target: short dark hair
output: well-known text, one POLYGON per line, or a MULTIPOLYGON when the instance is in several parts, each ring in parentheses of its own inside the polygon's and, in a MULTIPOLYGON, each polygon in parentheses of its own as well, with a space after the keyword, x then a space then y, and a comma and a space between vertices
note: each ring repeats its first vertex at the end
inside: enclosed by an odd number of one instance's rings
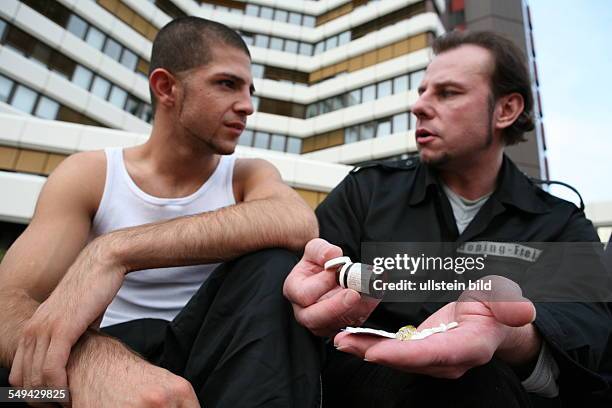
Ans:
POLYGON ((485 31, 453 31, 435 39, 433 46, 433 51, 435 55, 454 49, 462 45, 473 45, 482 47, 489 51, 493 58, 493 69, 490 80, 492 96, 496 100, 502 96, 517 92, 524 98, 524 110, 511 126, 503 130, 504 143, 509 146, 526 140, 523 134, 534 129, 533 107, 534 102, 530 78, 523 52, 510 40, 496 33, 485 31))
MULTIPOLYGON (((206 65, 212 61, 212 47, 217 44, 227 45, 243 51, 251 59, 250 53, 246 44, 238 33, 225 25, 217 22, 193 16, 187 16, 174 19, 164 26, 157 34, 153 43, 148 76, 157 68, 164 68, 173 74, 177 74, 190 69, 206 65)), ((151 89, 152 108, 155 112, 155 97, 151 89)))

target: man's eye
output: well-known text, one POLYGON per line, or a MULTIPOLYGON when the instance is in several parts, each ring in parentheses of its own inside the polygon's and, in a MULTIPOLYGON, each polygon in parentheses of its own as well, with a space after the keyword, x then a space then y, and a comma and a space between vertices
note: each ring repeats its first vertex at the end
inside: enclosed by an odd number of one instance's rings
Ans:
POLYGON ((220 84, 227 87, 232 88, 234 87, 234 81, 228 80, 222 80, 221 79, 220 84))
POLYGON ((440 96, 444 98, 453 96, 458 94, 458 92, 450 90, 441 90, 439 93, 440 96))

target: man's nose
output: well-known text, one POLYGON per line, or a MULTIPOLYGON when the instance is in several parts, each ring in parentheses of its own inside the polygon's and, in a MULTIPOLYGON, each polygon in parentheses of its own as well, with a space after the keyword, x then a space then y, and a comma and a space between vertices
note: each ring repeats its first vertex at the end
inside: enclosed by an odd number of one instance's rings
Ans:
POLYGON ((241 95, 240 99, 235 102, 234 108, 236 111, 248 116, 249 115, 251 115, 254 111, 254 105, 252 99, 252 97, 249 92, 249 94, 241 95))
POLYGON ((411 109, 413 114, 418 118, 428 117, 431 116, 431 107, 429 102, 425 93, 421 93, 416 102, 413 104, 411 109))

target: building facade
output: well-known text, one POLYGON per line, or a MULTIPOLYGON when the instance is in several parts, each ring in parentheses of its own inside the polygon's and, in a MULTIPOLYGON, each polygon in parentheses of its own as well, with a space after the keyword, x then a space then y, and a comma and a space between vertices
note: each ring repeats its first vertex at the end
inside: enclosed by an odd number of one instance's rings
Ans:
MULTIPOLYGON (((415 154, 414 119, 409 110, 417 97, 416 90, 430 57, 433 38, 455 27, 492 29, 509 35, 529 55, 536 94, 538 84, 528 7, 523 0, 376 0, 298 0, 292 1, 266 0, 3 0, 0 4, 0 223, 0 254, 21 231, 32 216, 37 196, 48 174, 70 153, 113 146, 128 146, 145 141, 151 128, 152 115, 147 78, 152 41, 159 29, 173 18, 190 14, 222 22, 239 32, 251 50, 254 81, 257 93, 254 99, 256 110, 239 141, 238 155, 266 158, 276 165, 284 178, 314 208, 354 165, 375 159, 406 157, 415 154)), ((529 174, 542 178, 547 177, 543 128, 539 125, 527 143, 512 149, 511 156, 529 174)))

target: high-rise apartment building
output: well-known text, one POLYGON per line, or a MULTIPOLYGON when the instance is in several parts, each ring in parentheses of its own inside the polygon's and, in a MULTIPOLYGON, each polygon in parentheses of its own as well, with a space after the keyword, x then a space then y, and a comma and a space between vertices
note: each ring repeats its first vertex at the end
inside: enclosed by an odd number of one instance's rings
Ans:
MULTIPOLYGON (((508 34, 533 58, 528 8, 522 0, 477 0, 469 1, 433 0, 245 0, 3 0, 0 4, 0 199, 0 250, 11 242, 31 217, 37 196, 46 177, 67 155, 78 151, 136 144, 147 138, 152 118, 147 76, 152 40, 159 29, 174 17, 194 15, 219 21, 237 30, 251 49, 256 111, 239 141, 238 155, 264 157, 277 166, 283 176, 314 208, 354 165, 368 160, 410 156, 416 152, 413 130, 415 122, 409 109, 418 96, 416 90, 430 57, 432 39, 454 26, 499 29, 508 34)), ((511 154, 530 175, 545 176, 543 133, 538 127, 535 138, 511 154)), ((537 87, 535 64, 532 59, 535 91, 537 87)))

